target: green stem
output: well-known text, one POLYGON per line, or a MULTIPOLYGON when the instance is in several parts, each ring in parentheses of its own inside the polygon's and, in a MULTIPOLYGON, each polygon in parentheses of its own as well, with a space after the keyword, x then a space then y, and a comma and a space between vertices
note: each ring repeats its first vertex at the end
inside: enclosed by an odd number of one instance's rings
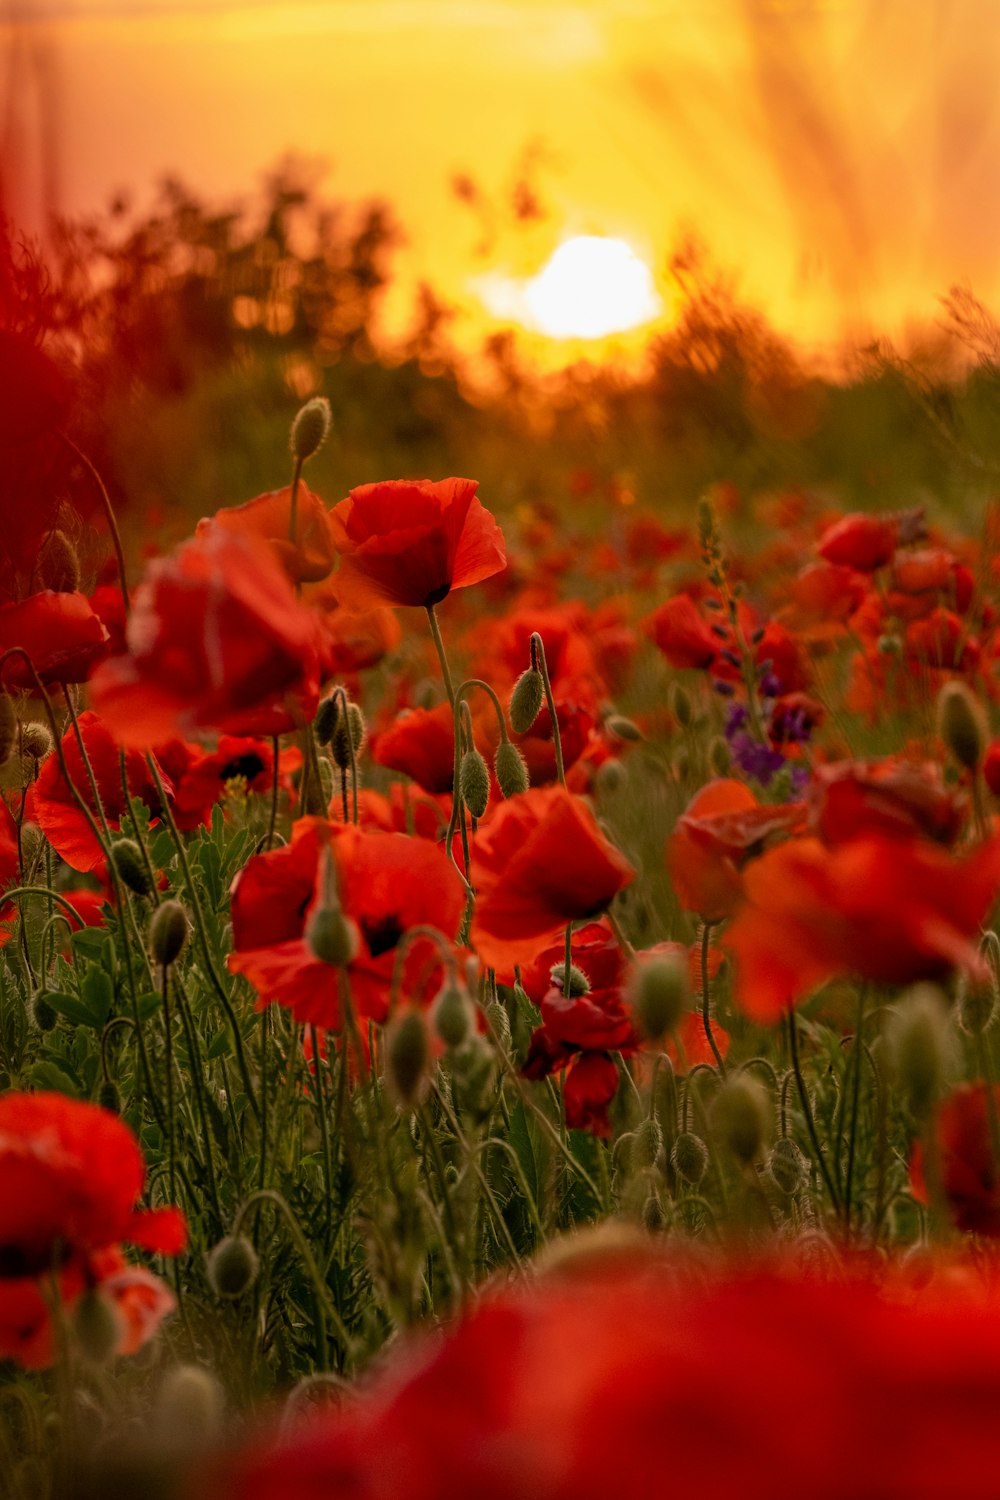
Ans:
POLYGON ((702 1017, 704 1030, 718 1068, 721 1078, 726 1079, 726 1066, 713 1032, 710 1015, 711 996, 708 973, 708 953, 713 923, 706 922, 703 927, 700 950, 701 985, 702 989, 702 1017))
POLYGON ((863 985, 859 990, 857 1014, 852 1061, 854 1065, 850 1128, 846 1174, 844 1190, 844 1226, 845 1238, 850 1238, 853 1177, 855 1160, 860 1091, 860 1080, 864 1056, 862 1032, 867 989, 863 985))
POLYGON ((450 704, 454 708, 456 697, 444 645, 433 604, 425 606, 433 640, 435 645, 441 669, 447 696, 450 704))
POLYGON ((557 776, 560 786, 566 788, 566 780, 561 742, 561 738, 542 637, 536 631, 530 638, 531 665, 539 671, 542 677, 545 697, 551 721, 557 776))
POLYGON ((802 1075, 798 1044, 796 1017, 794 1010, 788 1012, 788 1028, 792 1065, 807 1129, 816 1159, 833 1206, 839 1217, 841 1210, 840 1199, 819 1141, 814 1119, 804 1079, 802 1075))
POLYGON ((124 611, 127 621, 131 608, 127 586, 125 557, 117 521, 110 497, 98 471, 86 454, 63 432, 57 429, 56 434, 68 448, 72 451, 90 474, 98 490, 109 529, 115 554, 124 611))

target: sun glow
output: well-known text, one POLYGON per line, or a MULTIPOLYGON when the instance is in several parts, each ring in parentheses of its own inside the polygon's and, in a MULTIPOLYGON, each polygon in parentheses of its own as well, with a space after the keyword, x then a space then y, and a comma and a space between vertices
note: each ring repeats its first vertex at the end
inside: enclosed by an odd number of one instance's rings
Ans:
POLYGON ((532 324, 545 334, 557 338, 598 338, 631 329, 655 318, 662 309, 650 269, 624 240, 613 238, 580 235, 566 240, 556 249, 540 273, 525 285, 524 302, 532 324))

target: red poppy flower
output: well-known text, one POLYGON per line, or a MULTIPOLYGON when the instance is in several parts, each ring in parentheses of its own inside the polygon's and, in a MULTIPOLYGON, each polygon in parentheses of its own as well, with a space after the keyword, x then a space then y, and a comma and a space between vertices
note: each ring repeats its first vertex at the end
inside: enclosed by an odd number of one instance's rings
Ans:
POLYGON ((984 779, 990 791, 996 796, 1000 796, 1000 739, 994 739, 987 748, 984 757, 982 770, 984 779))
POLYGON ((788 588, 797 622, 803 624, 845 621, 860 607, 869 585, 865 576, 852 567, 827 562, 811 563, 800 570, 788 588))
POLYGON ((597 916, 634 877, 634 869, 603 835, 587 805, 559 785, 551 788, 533 789, 500 805, 477 839, 473 855, 473 885, 478 890, 470 938, 484 964, 509 975, 514 964, 530 961, 541 945, 561 931, 568 923, 597 916))
MULTIPOLYGON (((133 1319, 125 1338, 135 1348, 135 1289, 147 1276, 125 1266, 118 1247, 123 1240, 170 1256, 181 1252, 187 1240, 183 1218, 176 1207, 144 1212, 134 1208, 144 1182, 143 1156, 132 1132, 118 1117, 96 1106, 55 1094, 8 1093, 0 1098, 0 1354, 35 1369, 52 1362, 53 1345, 47 1282, 57 1267, 64 1308, 87 1286, 104 1284, 114 1300, 132 1300, 133 1319)), ((160 1302, 159 1316, 170 1304, 168 1298, 160 1302)))
MULTIPOLYGON (((44 762, 33 790, 33 816, 58 854, 74 869, 93 872, 103 863, 104 854, 64 777, 56 754, 50 754, 44 762)), ((121 778, 118 746, 99 717, 89 709, 78 716, 79 726, 109 827, 119 830, 121 816, 127 812, 121 778)), ((134 750, 126 753, 126 772, 130 796, 141 799, 152 812, 159 808, 159 794, 142 754, 134 750)), ((60 741, 72 782, 100 824, 74 730, 71 725, 60 741)), ((163 786, 169 797, 172 786, 166 779, 163 786)))
POLYGON ((980 926, 994 904, 1000 884, 1000 835, 958 860, 930 842, 872 834, 830 848, 813 838, 795 838, 766 852, 743 872, 743 899, 723 942, 736 961, 735 998, 741 1009, 755 1020, 771 1022, 832 977, 853 974, 891 985, 941 977, 956 965, 976 974, 983 968, 976 946, 980 926))
MULTIPOLYGON (((306 924, 323 899, 321 852, 331 849, 342 910, 357 930, 357 951, 346 970, 353 1004, 359 1015, 381 1022, 387 1017, 390 985, 399 941, 412 926, 432 926, 450 942, 457 930, 466 901, 463 882, 441 847, 401 834, 371 833, 308 816, 295 822, 290 845, 251 858, 237 877, 232 890, 233 952, 227 961, 231 972, 243 974, 257 991, 261 1007, 274 1000, 289 1007, 299 1020, 337 1031, 342 1025, 338 970, 317 958, 304 939, 306 924)), ((407 998, 432 998, 442 979, 437 949, 428 938, 409 946, 402 979, 407 998)))
POLYGON ((669 599, 648 617, 645 623, 647 631, 671 665, 680 668, 707 668, 715 661, 720 647, 725 641, 716 636, 688 594, 679 594, 669 599))
MULTIPOLYGON (((77 592, 67 593, 45 590, 17 603, 0 605, 0 654, 16 645, 27 651, 37 674, 43 684, 85 682, 94 668, 108 653, 109 633, 85 597, 77 592)), ((33 688, 33 679, 22 657, 14 656, 3 664, 3 682, 8 687, 33 688)))
POLYGON ((613 1059, 605 1053, 589 1051, 579 1056, 567 1073, 563 1089, 563 1097, 567 1128, 588 1131, 599 1137, 609 1137, 611 1132, 608 1108, 618 1089, 619 1079, 618 1069, 613 1059))
POLYGON ((372 757, 375 763, 403 773, 411 778, 425 791, 433 795, 451 794, 454 773, 454 716, 450 704, 443 702, 430 709, 409 709, 400 714, 389 727, 373 736, 372 757))
POLYGON ((292 583, 299 584, 325 579, 332 571, 336 559, 329 514, 321 499, 300 481, 297 489, 295 539, 290 538, 291 508, 291 486, 261 495, 240 505, 221 509, 212 516, 198 520, 195 537, 203 538, 217 528, 233 535, 267 543, 292 583))
POLYGON ((816 767, 807 795, 810 826, 827 844, 838 844, 868 833, 908 838, 920 834, 948 847, 955 842, 966 820, 967 800, 960 792, 945 785, 941 768, 937 763, 914 763, 892 758, 879 760, 838 762, 816 767))
POLYGON ((666 862, 681 908, 697 913, 706 921, 718 923, 733 912, 741 893, 741 870, 744 864, 763 849, 765 840, 798 828, 804 817, 803 804, 761 805, 745 783, 724 778, 711 781, 695 795, 667 842, 666 862))
POLYGON ((351 611, 337 605, 327 606, 320 590, 306 589, 303 593, 303 602, 319 613, 322 630, 321 650, 323 678, 342 678, 376 666, 399 645, 402 638, 402 628, 394 612, 387 608, 378 608, 357 612, 351 611))
MULTIPOLYGON (((982 1082, 962 1084, 942 1100, 936 1112, 933 1126, 941 1185, 953 1221, 958 1229, 1000 1239, 1000 1165, 994 1160, 988 1112, 987 1085, 982 1082)), ((919 1141, 914 1144, 910 1167, 911 1188, 918 1201, 927 1206, 930 1201, 925 1176, 923 1144, 919 1141)), ((1000 1087, 993 1086, 995 1107, 1000 1110, 1000 1087)))
POLYGON ((349 608, 363 610, 379 605, 434 606, 455 589, 467 587, 501 572, 507 566, 503 537, 497 522, 476 497, 477 481, 452 478, 440 481, 386 481, 357 488, 331 512, 330 520, 341 563, 337 578, 337 595, 349 608))
POLYGON ((981 649, 978 640, 969 634, 965 622, 951 611, 937 607, 924 617, 909 623, 904 637, 907 655, 922 666, 963 671, 973 670, 980 659, 981 649))
POLYGON ((882 517, 861 513, 851 513, 824 530, 817 546, 818 554, 830 563, 851 568, 864 573, 872 573, 891 560, 900 540, 899 522, 895 516, 882 517))
POLYGON ((67 382, 51 359, 22 333, 4 327, 0 332, 0 441, 7 447, 32 442, 58 427, 65 418, 69 404, 67 382))
POLYGON ((184 738, 209 729, 257 735, 282 733, 311 720, 318 702, 317 621, 298 601, 280 566, 264 547, 215 528, 153 564, 136 594, 127 633, 129 654, 106 661, 90 681, 91 702, 120 743, 146 748, 179 735, 184 738))
MULTIPOLYGON (((230 783, 238 780, 246 793, 270 796, 274 772, 274 757, 271 741, 251 737, 222 735, 213 751, 207 751, 201 746, 175 741, 157 749, 157 758, 161 766, 170 775, 174 789, 171 810, 178 828, 192 830, 210 821, 211 809, 224 796, 230 783)), ((289 789, 289 773, 301 764, 301 752, 296 747, 279 753, 279 784, 289 789)))

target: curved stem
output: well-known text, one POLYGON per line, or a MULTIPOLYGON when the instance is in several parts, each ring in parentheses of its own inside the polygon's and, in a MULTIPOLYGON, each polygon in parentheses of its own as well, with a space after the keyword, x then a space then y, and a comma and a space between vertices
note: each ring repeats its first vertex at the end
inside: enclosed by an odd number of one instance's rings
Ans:
POLYGON ((530 638, 531 660, 532 666, 536 666, 542 677, 545 697, 551 720, 558 783, 565 788, 566 782, 560 732, 542 638, 536 631, 530 638))
POLYGON ((127 621, 130 615, 131 607, 128 593, 124 552, 115 514, 109 494, 97 469, 87 455, 62 430, 56 429, 56 435, 75 455, 91 476, 99 493, 112 540, 122 596, 124 613, 127 621))
POLYGON ((788 1030, 793 1070, 809 1136, 821 1173, 833 1206, 839 1216, 841 1210, 840 1199, 819 1140, 805 1082, 802 1074, 798 1046, 796 1016, 794 1011, 788 1011, 788 1030))
POLYGON ((725 1063, 714 1036, 710 1015, 711 996, 708 973, 708 953, 713 923, 705 923, 703 927, 700 950, 700 959, 702 998, 702 1017, 704 1030, 721 1076, 724 1080, 726 1076, 725 1063))
POLYGON ((431 631, 442 672, 445 687, 449 703, 454 707, 456 697, 442 637, 433 604, 425 607, 431 631))

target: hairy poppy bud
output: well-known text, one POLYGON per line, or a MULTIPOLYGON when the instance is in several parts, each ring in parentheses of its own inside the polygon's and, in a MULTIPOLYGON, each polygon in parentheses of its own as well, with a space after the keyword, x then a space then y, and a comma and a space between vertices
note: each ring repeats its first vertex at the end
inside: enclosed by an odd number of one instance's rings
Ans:
POLYGON ((621 1179, 625 1179, 630 1176, 632 1168, 632 1153, 635 1137, 633 1132, 626 1132, 619 1136, 612 1149, 612 1163, 615 1171, 621 1179))
POLYGON ((681 683, 675 680, 671 682, 668 692, 668 705, 674 717, 682 728, 686 728, 691 725, 693 718, 693 707, 689 693, 681 683))
POLYGON ((652 1168, 663 1145, 663 1135, 658 1121, 653 1117, 646 1117, 634 1131, 630 1156, 630 1164, 633 1170, 652 1168))
POLYGON ((451 1048, 459 1046, 467 1037, 473 1023, 473 1016, 470 998, 464 988, 452 982, 446 982, 433 1002, 430 1013, 431 1024, 445 1046, 451 1048))
POLYGON ((321 745, 329 744, 340 713, 340 701, 337 696, 332 695, 320 701, 313 723, 313 729, 317 742, 321 745))
POLYGON ((141 849, 135 841, 130 839, 119 839, 112 845, 111 854, 116 871, 125 885, 136 894, 145 897, 151 894, 152 886, 141 849))
POLYGON ((728 1079, 719 1091, 712 1104, 711 1117, 714 1130, 721 1143, 744 1165, 752 1163, 760 1152, 769 1130, 769 1109, 767 1097, 762 1086, 745 1075, 728 1079))
POLYGON ((71 1323, 75 1340, 85 1359, 95 1364, 105 1364, 113 1357, 123 1341, 125 1330, 124 1317, 113 1302, 97 1288, 84 1290, 73 1305, 71 1323))
MULTIPOLYGON (((572 962, 569 968, 569 997, 574 998, 582 997, 591 991, 591 984, 586 974, 572 962)), ((566 968, 565 961, 552 965, 550 972, 550 982, 556 987, 566 992, 566 968)))
POLYGON ((731 754, 729 746, 723 737, 717 735, 710 741, 708 753, 709 767, 715 776, 727 776, 731 767, 731 754))
POLYGON ((671 1164, 678 1177, 692 1186, 698 1186, 704 1178, 709 1162, 709 1152, 705 1140, 691 1132, 683 1132, 676 1137, 670 1155, 671 1164))
POLYGON ((988 732, 982 707, 977 698, 963 682, 949 681, 940 691, 937 701, 937 718, 940 735, 957 762, 966 769, 974 771, 981 763, 988 738, 988 732))
POLYGON ((477 819, 484 817, 489 799, 489 772, 484 758, 479 751, 473 748, 467 751, 462 758, 460 769, 460 787, 462 799, 473 817, 477 819))
POLYGON ((333 759, 341 770, 348 770, 352 763, 352 755, 355 760, 360 753, 365 739, 367 726, 362 710, 358 705, 352 702, 347 704, 346 712, 339 715, 333 729, 330 741, 330 748, 333 759))
POLYGON ((949 1032, 949 1016, 944 994, 933 984, 920 984, 911 988, 896 1007, 887 1026, 886 1043, 891 1064, 914 1117, 921 1120, 929 1114, 952 1057, 953 1045, 949 1032))
POLYGON ((161 967, 166 968, 178 958, 185 944, 189 929, 187 915, 180 901, 172 899, 162 903, 153 914, 149 928, 150 947, 154 958, 161 967))
POLYGON ((985 982, 960 976, 957 990, 957 1015, 962 1028, 968 1035, 981 1035, 990 1029, 996 1019, 999 996, 996 977, 992 974, 985 982))
POLYGON ((645 1229, 651 1233, 661 1232, 667 1226, 667 1217, 659 1198, 655 1192, 651 1192, 646 1199, 641 1210, 641 1221, 645 1229))
POLYGON ((805 1156, 798 1146, 791 1138, 782 1137, 775 1142, 767 1162, 767 1172, 777 1188, 787 1197, 794 1197, 806 1186, 809 1174, 809 1165, 805 1156))
POLYGON ((60 593, 74 593, 80 588, 80 566, 76 549, 66 533, 58 529, 49 532, 39 551, 37 565, 38 574, 42 587, 60 593))
POLYGON ((594 778, 594 785, 597 793, 612 795, 622 789, 628 779, 628 774, 622 762, 616 759, 609 759, 598 768, 594 778))
POLYGON ((259 1272, 259 1258, 250 1240, 244 1235, 226 1236, 217 1243, 209 1253, 206 1262, 206 1274, 211 1289, 220 1299, 233 1300, 242 1296, 255 1282, 259 1272))
POLYGON ((640 729, 631 719, 621 715, 614 714, 604 719, 604 728, 617 739, 629 742, 638 742, 644 738, 640 729))
POLYGON ((498 1045, 503 1052, 509 1052, 512 1042, 512 1034, 510 1020, 505 1006, 498 1001, 493 1001, 487 1008, 487 1016, 492 1033, 498 1045))
POLYGON ((293 455, 302 462, 310 458, 322 447, 328 436, 332 420, 330 402, 324 397, 314 397, 303 405, 293 421, 290 436, 290 448, 293 455))
POLYGON ((30 1009, 32 1018, 37 1028, 43 1032, 50 1032, 54 1030, 58 1021, 58 1017, 55 1011, 49 1003, 44 992, 39 991, 32 998, 30 1009))
POLYGON ((51 733, 47 726, 37 721, 33 721, 23 725, 21 729, 21 748, 23 753, 35 761, 41 761, 49 754, 53 747, 53 741, 51 733))
POLYGON ((474 1033, 461 1048, 454 1052, 451 1059, 452 1085, 456 1103, 460 1109, 480 1118, 484 1118, 488 1112, 495 1081, 496 1068, 494 1050, 484 1038, 474 1033))
POLYGON ((386 1085, 397 1106, 405 1112, 418 1107, 426 1095, 430 1081, 431 1057, 427 1029, 423 1014, 414 1008, 409 1007, 396 1013, 386 1030, 385 1045, 385 1077, 386 1085))
POLYGON ((222 1437, 224 1399, 221 1385, 209 1371, 193 1364, 181 1364, 170 1369, 161 1383, 155 1404, 155 1424, 162 1437, 172 1445, 180 1441, 186 1447, 205 1448, 222 1437))
POLYGON ((121 1108, 121 1098, 119 1089, 113 1081, 107 1081, 99 1088, 98 1101, 103 1108, 114 1114, 120 1114, 121 1108))
POLYGON ((541 708, 544 697, 544 683, 541 672, 530 666, 518 679, 513 689, 509 703, 509 714, 511 725, 516 733, 525 733, 535 721, 541 708))
POLYGON ((346 967, 358 952, 358 934, 355 925, 347 918, 338 904, 324 904, 316 909, 308 919, 304 932, 304 942, 316 959, 335 967, 346 967))
POLYGON ((17 738, 18 724, 16 709, 11 695, 0 689, 0 766, 6 765, 12 756, 17 738))
POLYGON ((527 765, 518 747, 508 740, 502 740, 496 752, 494 763, 494 770, 499 787, 504 798, 508 798, 527 792, 529 785, 529 775, 527 765))
POLYGON ((637 963, 634 967, 629 981, 628 996, 640 1030, 648 1040, 657 1041, 676 1028, 689 1006, 690 994, 686 965, 679 959, 664 955, 655 955, 637 963))

